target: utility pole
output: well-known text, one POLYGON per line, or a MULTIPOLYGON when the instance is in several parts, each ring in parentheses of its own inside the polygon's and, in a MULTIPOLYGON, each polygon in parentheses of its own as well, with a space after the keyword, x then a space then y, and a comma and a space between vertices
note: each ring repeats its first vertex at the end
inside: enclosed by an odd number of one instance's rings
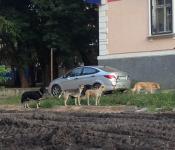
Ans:
POLYGON ((51 82, 53 79, 53 48, 51 48, 51 82))

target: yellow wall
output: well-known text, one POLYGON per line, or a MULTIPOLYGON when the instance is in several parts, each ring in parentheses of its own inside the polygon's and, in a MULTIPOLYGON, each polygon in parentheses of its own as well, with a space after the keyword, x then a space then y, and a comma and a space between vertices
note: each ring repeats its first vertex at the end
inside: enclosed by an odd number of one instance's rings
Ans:
POLYGON ((149 51, 164 50, 169 50, 175 48, 175 38, 165 38, 151 39, 153 40, 148 39, 149 33, 149 5, 148 0, 121 0, 119 1, 115 1, 108 3, 108 8, 107 12, 108 20, 107 27, 108 25, 108 31, 107 36, 108 42, 107 46, 108 54, 120 53, 135 52, 149 51))

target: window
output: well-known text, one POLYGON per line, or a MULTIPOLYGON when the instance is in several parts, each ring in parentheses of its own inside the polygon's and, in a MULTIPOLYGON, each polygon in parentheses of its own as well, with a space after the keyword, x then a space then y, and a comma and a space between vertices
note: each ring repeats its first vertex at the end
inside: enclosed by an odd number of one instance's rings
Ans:
POLYGON ((152 35, 163 34, 171 33, 173 32, 172 15, 172 0, 151 0, 151 31, 152 35))
POLYGON ((65 77, 71 77, 80 76, 81 74, 82 68, 77 68, 68 73, 65 77))
POLYGON ((99 71, 93 68, 87 67, 83 69, 83 75, 95 74, 95 73, 99 72, 99 71))

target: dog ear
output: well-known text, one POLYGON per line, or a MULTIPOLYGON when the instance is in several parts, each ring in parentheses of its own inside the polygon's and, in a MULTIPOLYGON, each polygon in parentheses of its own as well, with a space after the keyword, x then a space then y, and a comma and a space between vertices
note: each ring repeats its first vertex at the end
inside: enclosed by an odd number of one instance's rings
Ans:
POLYGON ((82 84, 78 87, 82 88, 86 87, 82 84))

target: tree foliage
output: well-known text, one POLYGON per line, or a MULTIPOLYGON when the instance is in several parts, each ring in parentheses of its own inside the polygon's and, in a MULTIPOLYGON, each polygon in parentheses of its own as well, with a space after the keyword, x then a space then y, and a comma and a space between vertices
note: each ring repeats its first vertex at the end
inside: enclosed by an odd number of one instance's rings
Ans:
POLYGON ((39 63, 43 66, 48 65, 50 61, 49 58, 51 48, 55 48, 54 54, 57 66, 62 64, 69 67, 75 62, 75 57, 78 62, 82 61, 85 65, 97 64, 98 46, 98 11, 96 6, 88 5, 82 0, 34 0, 0 0, 0 45, 1 43, 0 51, 1 61, 13 64, 22 68, 23 68, 27 65, 39 63))

